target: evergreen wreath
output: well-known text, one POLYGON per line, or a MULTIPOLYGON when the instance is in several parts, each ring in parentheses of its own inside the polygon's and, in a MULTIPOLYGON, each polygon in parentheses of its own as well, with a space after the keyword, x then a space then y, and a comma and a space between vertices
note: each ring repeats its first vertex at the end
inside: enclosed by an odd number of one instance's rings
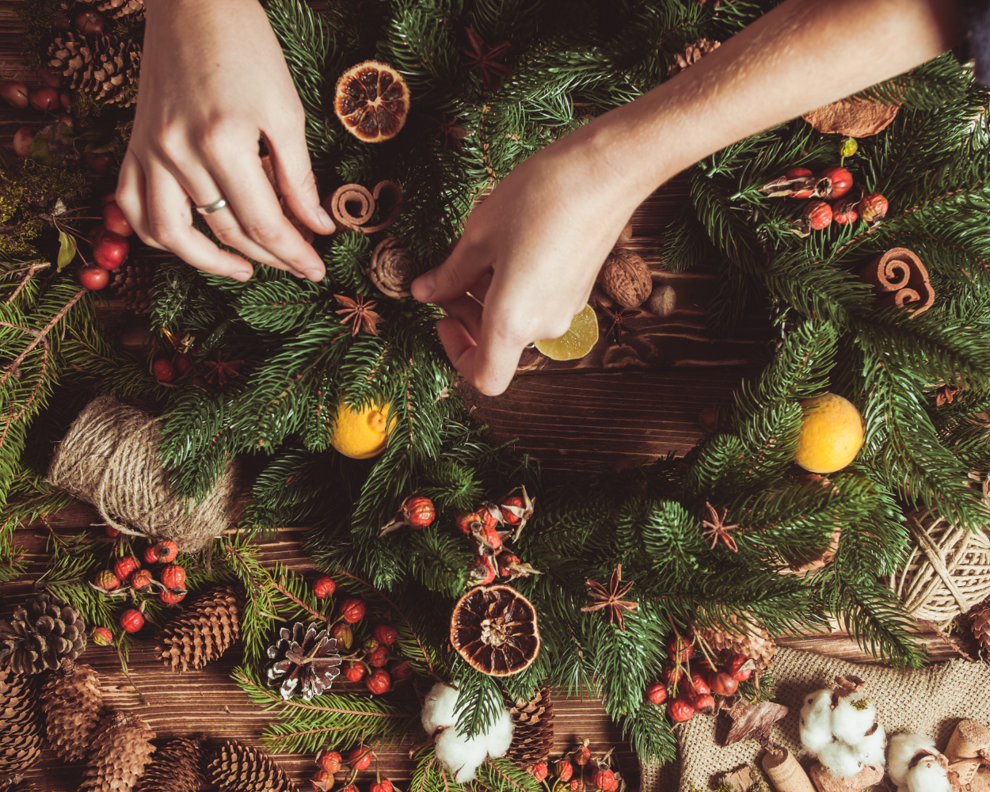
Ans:
MULTIPOLYGON (((372 250, 386 236, 396 237, 424 268, 441 261, 478 196, 521 161, 594 115, 631 100, 665 80, 680 51, 698 39, 725 40, 777 3, 742 0, 717 6, 669 0, 382 0, 312 10, 297 0, 270 0, 267 10, 306 110, 310 155, 324 194, 345 183, 396 182, 404 193, 404 209, 387 233, 342 233, 316 243, 328 270, 322 283, 301 282, 267 267, 243 285, 176 264, 159 268, 153 322, 162 344, 192 335, 200 362, 222 356, 244 362, 233 377, 168 389, 161 452, 178 495, 198 499, 208 492, 231 455, 252 455, 259 466, 240 540, 218 539, 211 567, 188 558, 190 590, 222 578, 241 580, 248 595, 242 629, 248 653, 236 679, 258 704, 275 707, 280 718, 267 737, 279 749, 316 750, 330 734, 397 740, 417 725, 415 700, 319 695, 310 707, 282 701, 260 676, 275 620, 322 612, 300 576, 264 568, 251 534, 289 524, 309 525, 304 546, 340 586, 393 613, 404 653, 419 675, 455 682, 461 690, 460 726, 471 735, 491 724, 504 698, 528 698, 543 685, 598 694, 643 761, 672 761, 675 741, 662 709, 644 702, 644 691, 667 660, 666 641, 694 626, 736 631, 754 622, 773 635, 814 629, 838 618, 880 660, 913 667, 925 659, 911 637, 911 621, 884 581, 904 558, 909 540, 902 511, 920 505, 974 531, 982 529, 989 515, 969 475, 990 470, 990 370, 985 353, 990 317, 987 91, 973 82, 969 68, 946 55, 864 94, 864 99, 903 105, 891 128, 866 140, 848 165, 858 182, 887 196, 892 211, 878 226, 836 225, 802 240, 789 231, 796 204, 766 197, 759 189, 795 165, 818 170, 838 160, 839 136, 820 134, 798 119, 727 147, 687 171, 692 198, 666 237, 662 254, 671 270, 717 259, 720 288, 709 310, 713 335, 728 335, 749 304, 774 311, 782 339, 760 377, 744 383, 711 432, 687 457, 666 457, 636 471, 603 475, 593 487, 548 480, 535 465, 492 445, 470 420, 434 328, 436 308, 382 296, 366 274, 372 250), (542 573, 511 582, 537 609, 543 650, 527 670, 499 681, 474 669, 449 646, 448 613, 470 584, 471 548, 455 526, 457 516, 524 485, 537 508, 512 550, 542 573), (332 116, 334 84, 343 70, 370 58, 393 65, 409 84, 413 109, 397 139, 370 147, 353 138, 332 116), (866 442, 855 464, 830 477, 831 487, 809 486, 792 466, 803 414, 797 401, 826 392, 841 393, 857 405, 866 422, 866 442), (925 259, 939 299, 926 314, 879 310, 855 270, 895 245, 909 247, 925 259), (339 402, 359 407, 386 402, 397 420, 384 454, 373 460, 347 460, 330 447, 339 402), (606 582, 619 564, 630 588, 621 626, 588 609, 588 581, 606 582), (413 493, 432 499, 438 519, 426 530, 380 533, 413 493), (338 294, 376 299, 377 334, 353 333, 335 314, 338 294), (843 533, 833 561, 805 577, 784 574, 789 562, 827 548, 837 524, 843 533), (711 509, 733 528, 735 551, 702 536, 711 509), (465 68, 474 39, 498 55, 495 71, 465 68), (943 385, 960 388, 951 403, 935 402, 943 385)), ((11 471, 13 486, 0 490, 2 555, 13 560, 12 526, 64 504, 64 496, 47 491, 22 455, 28 428, 14 407, 38 396, 8 388, 2 392, 0 427, 19 430, 18 442, 0 441, 0 472, 11 471)), ((88 549, 58 547, 47 585, 105 622, 103 599, 79 582, 94 564, 88 549)), ((490 788, 533 787, 532 779, 499 764, 484 767, 490 788)), ((440 789, 446 782, 429 750, 420 755, 416 788, 440 789)), ((59 351, 70 359, 90 337, 87 312, 59 351)), ((37 298, 26 290, 0 305, 8 313, 37 298)), ((133 394, 133 382, 118 380, 108 390, 133 394)))

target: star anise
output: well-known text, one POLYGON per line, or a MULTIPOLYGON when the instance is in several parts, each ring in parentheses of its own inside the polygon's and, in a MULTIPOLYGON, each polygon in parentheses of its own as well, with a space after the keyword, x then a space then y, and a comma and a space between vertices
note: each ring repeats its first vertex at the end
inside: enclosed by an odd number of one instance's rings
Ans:
POLYGON ((342 316, 341 323, 351 327, 351 336, 355 336, 362 330, 372 335, 378 336, 377 323, 382 321, 382 317, 372 309, 378 304, 375 300, 365 300, 363 295, 358 294, 355 300, 343 295, 334 295, 335 299, 343 308, 335 312, 342 316))
POLYGON ((624 613, 635 613, 638 609, 638 603, 631 601, 622 600, 634 584, 632 581, 622 584, 621 577, 621 564, 619 564, 610 576, 608 588, 593 580, 589 579, 585 582, 590 591, 593 602, 581 608, 581 612, 592 612, 604 609, 610 624, 617 622, 620 630, 624 630, 624 613))
POLYGON ((429 119, 429 125, 439 139, 444 150, 446 150, 450 147, 456 149, 458 153, 463 153, 463 147, 461 141, 470 135, 470 131, 456 125, 456 118, 449 118, 444 112, 439 119, 435 118, 429 119))
POLYGON ((207 370, 205 376, 206 380, 211 384, 217 384, 222 387, 232 378, 239 376, 239 369, 243 364, 244 360, 229 360, 227 355, 218 351, 216 361, 209 360, 204 363, 207 370))
POLYGON ((738 546, 735 540, 728 532, 739 527, 738 524, 725 525, 724 523, 727 513, 727 509, 722 509, 719 513, 709 502, 705 503, 709 519, 703 521, 702 525, 706 530, 701 531, 703 537, 713 537, 711 546, 713 550, 720 540, 724 542, 727 548, 733 552, 738 552, 738 546))
POLYGON ((625 309, 620 306, 614 311, 606 307, 602 308, 607 317, 611 318, 611 323, 608 329, 605 333, 606 337, 614 332, 614 339, 616 343, 620 342, 625 333, 631 332, 631 328, 626 322, 636 314, 632 312, 627 313, 625 309))
POLYGON ((494 92, 498 90, 502 79, 511 73, 511 67, 500 60, 508 55, 512 45, 507 41, 502 41, 487 49, 481 37, 471 28, 467 27, 466 32, 471 46, 461 49, 467 57, 466 66, 470 71, 479 70, 484 84, 489 91, 494 92))

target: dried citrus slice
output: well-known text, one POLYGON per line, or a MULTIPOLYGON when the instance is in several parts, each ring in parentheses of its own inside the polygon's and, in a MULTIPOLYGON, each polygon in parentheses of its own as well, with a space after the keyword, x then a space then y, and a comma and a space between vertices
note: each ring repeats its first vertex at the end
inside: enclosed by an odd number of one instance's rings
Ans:
POLYGON ((475 587, 462 597, 455 606, 452 614, 450 636, 453 646, 469 664, 482 673, 494 676, 508 676, 521 672, 532 664, 539 653, 540 639, 535 608, 528 600, 512 587, 504 585, 475 587))
POLYGON ((562 361, 573 360, 581 358, 588 354, 595 345, 599 337, 599 328, 596 314, 590 305, 586 305, 579 313, 574 316, 566 333, 558 338, 536 341, 535 345, 540 352, 553 360, 562 361))
POLYGON ((400 74, 392 67, 387 64, 375 61, 365 61, 354 66, 344 72, 337 82, 334 105, 335 113, 348 131, 364 142, 380 142, 393 138, 402 128, 409 112, 410 102, 408 86, 400 74))

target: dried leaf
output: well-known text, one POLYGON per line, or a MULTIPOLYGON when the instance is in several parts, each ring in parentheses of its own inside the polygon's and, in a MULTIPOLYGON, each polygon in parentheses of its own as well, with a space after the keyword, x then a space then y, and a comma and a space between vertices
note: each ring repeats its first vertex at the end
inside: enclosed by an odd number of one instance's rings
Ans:
POLYGON ((755 705, 749 704, 740 699, 726 712, 734 722, 725 743, 726 746, 747 739, 754 739, 766 748, 773 743, 770 736, 773 724, 784 717, 788 712, 788 708, 771 702, 765 702, 755 705))

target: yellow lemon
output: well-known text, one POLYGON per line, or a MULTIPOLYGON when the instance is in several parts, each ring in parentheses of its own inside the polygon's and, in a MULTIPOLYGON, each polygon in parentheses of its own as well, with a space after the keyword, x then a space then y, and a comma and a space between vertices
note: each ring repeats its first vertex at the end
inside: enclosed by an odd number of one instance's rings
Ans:
POLYGON ((597 318, 594 310, 590 305, 586 305, 579 313, 574 316, 566 333, 558 338, 536 341, 535 345, 540 352, 553 360, 560 361, 575 360, 583 357, 588 354, 595 345, 599 337, 599 330, 597 318))
POLYGON ((347 405, 343 401, 339 404, 336 425, 330 443, 337 451, 350 458, 359 459, 371 458, 380 454, 386 449, 388 436, 397 421, 394 417, 389 421, 388 417, 390 405, 375 403, 363 409, 359 410, 347 405))
POLYGON ((827 474, 841 470, 853 461, 863 444, 865 429, 864 422, 857 408, 845 398, 835 394, 829 393, 800 402, 803 409, 802 427, 798 446, 795 456, 795 462, 804 469, 814 473, 827 474))

